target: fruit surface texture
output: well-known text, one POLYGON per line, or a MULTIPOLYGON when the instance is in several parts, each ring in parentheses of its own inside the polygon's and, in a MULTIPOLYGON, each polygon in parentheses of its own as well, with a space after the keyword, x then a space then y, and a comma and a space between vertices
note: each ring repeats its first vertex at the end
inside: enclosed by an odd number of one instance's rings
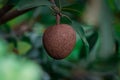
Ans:
POLYGON ((74 47, 76 42, 76 33, 71 26, 70 26, 66 24, 57 24, 59 25, 52 26, 48 28, 45 32, 43 36, 43 43, 44 47, 49 55, 53 58, 56 59, 62 59, 68 56, 74 47))

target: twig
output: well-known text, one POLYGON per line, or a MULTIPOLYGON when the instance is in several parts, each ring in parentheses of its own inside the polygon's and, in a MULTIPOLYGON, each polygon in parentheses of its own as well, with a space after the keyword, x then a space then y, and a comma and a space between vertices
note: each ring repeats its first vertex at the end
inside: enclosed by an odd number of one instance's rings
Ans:
POLYGON ((0 18, 8 12, 8 11, 14 7, 14 6, 10 4, 11 5, 7 4, 1 8, 0 11, 0 18))
POLYGON ((19 11, 17 10, 12 10, 6 14, 2 17, 0 19, 0 25, 5 23, 14 18, 27 12, 33 9, 34 8, 32 8, 28 9, 19 11))
POLYGON ((14 7, 14 4, 10 1, 8 0, 7 2, 5 1, 6 2, 0 10, 0 18, 3 16, 14 7))

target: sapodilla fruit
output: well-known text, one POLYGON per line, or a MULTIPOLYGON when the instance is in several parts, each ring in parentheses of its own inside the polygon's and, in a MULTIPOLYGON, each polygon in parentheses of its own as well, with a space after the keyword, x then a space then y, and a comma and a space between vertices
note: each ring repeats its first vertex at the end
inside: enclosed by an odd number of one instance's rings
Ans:
POLYGON ((66 24, 57 24, 59 25, 52 26, 48 28, 45 32, 43 36, 43 43, 44 47, 46 50, 49 56, 50 55, 52 58, 57 59, 62 59, 68 56, 74 47, 76 40, 76 33, 71 26, 70 26, 66 24))

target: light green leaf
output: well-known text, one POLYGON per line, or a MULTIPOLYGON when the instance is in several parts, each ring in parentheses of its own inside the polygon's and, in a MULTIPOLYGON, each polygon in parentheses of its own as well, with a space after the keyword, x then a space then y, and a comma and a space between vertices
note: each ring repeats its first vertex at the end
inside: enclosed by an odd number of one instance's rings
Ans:
POLYGON ((103 59, 107 59, 113 56, 114 54, 114 48, 115 46, 114 41, 115 43, 114 36, 113 22, 114 18, 113 15, 106 1, 104 0, 102 0, 102 5, 101 12, 99 18, 99 24, 100 24, 99 28, 100 42, 100 50, 98 54, 99 58, 103 59))
POLYGON ((4 40, 0 38, 0 56, 6 55, 8 52, 8 48, 7 44, 4 40))
POLYGON ((27 53, 32 47, 31 45, 25 42, 21 41, 20 41, 16 44, 19 46, 17 46, 19 54, 23 55, 27 53))
POLYGON ((7 56, 0 58, 0 65, 1 63, 0 70, 0 80, 42 80, 43 72, 42 68, 35 63, 26 59, 24 59, 15 55, 11 55, 7 56))

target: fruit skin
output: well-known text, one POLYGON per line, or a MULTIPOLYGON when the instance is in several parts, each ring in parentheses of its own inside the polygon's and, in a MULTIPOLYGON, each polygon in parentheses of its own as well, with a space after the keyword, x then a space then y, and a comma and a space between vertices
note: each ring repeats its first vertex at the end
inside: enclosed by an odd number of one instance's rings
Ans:
POLYGON ((70 26, 66 24, 57 24, 59 25, 52 26, 48 28, 45 32, 43 36, 43 44, 47 52, 52 58, 57 59, 62 59, 68 56, 74 47, 76 42, 76 33, 71 26, 70 26))

